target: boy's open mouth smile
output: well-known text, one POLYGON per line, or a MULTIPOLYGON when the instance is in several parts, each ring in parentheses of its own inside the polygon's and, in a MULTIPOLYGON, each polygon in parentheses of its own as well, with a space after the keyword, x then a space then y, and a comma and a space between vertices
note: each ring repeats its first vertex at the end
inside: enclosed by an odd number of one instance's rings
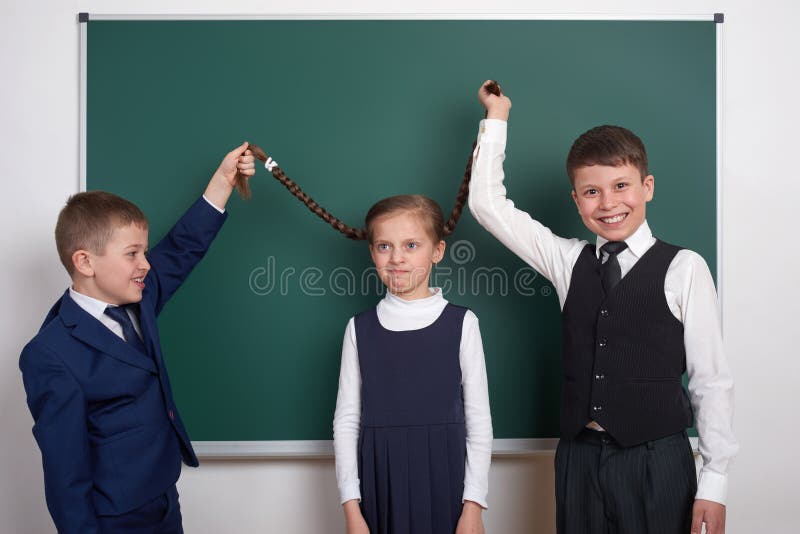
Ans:
POLYGON ((134 284, 140 289, 144 289, 145 286, 144 281, 144 277, 138 277, 133 279, 134 284))
POLYGON ((607 225, 611 225, 619 223, 626 219, 628 213, 624 213, 616 215, 607 217, 602 217, 598 219, 602 222, 607 225))

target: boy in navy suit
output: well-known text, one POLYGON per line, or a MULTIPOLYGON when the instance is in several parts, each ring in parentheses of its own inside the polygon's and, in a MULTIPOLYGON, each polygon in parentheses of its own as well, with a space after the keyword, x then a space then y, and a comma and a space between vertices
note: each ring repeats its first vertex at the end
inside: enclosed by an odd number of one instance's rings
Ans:
POLYGON ((72 280, 72 285, 51 309, 38 334, 23 348, 20 361, 27 401, 35 422, 33 432, 42 454, 47 505, 59 533, 182 533, 180 509, 175 485, 183 462, 193 467, 199 464, 174 402, 160 346, 156 317, 205 253, 228 215, 223 211, 233 189, 237 172, 248 178, 254 174, 254 159, 245 143, 227 154, 211 179, 202 198, 195 202, 158 245, 148 252, 148 222, 136 205, 109 193, 94 191, 72 195, 59 215, 55 233, 59 255, 72 280))
POLYGON ((654 177, 648 173, 645 146, 633 132, 617 126, 601 126, 587 131, 575 141, 566 160, 574 203, 585 226, 597 236, 595 243, 559 237, 507 199, 502 175, 507 123, 511 102, 506 96, 490 94, 485 83, 478 93, 488 117, 482 122, 474 160, 469 206, 476 219, 499 240, 554 284, 562 309, 563 339, 560 439, 556 454, 557 529, 559 534, 628 533, 700 533, 703 522, 709 534, 724 533, 728 464, 739 448, 732 432, 733 381, 723 351, 715 286, 705 261, 697 253, 655 239, 645 219, 646 205, 654 196, 654 177), (698 482, 685 428, 691 425, 694 410, 703 464, 698 482), (688 396, 680 383, 684 372, 688 372, 688 396))

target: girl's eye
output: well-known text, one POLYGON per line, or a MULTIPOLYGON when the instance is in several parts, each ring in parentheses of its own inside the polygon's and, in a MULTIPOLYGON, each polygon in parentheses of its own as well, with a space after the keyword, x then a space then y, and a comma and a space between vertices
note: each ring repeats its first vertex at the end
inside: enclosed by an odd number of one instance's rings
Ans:
POLYGON ((414 249, 418 248, 419 244, 414 242, 410 242, 412 243, 408 243, 407 247, 410 249, 414 249))
POLYGON ((385 243, 380 243, 377 245, 377 249, 381 251, 385 251, 389 249, 389 245, 385 243))

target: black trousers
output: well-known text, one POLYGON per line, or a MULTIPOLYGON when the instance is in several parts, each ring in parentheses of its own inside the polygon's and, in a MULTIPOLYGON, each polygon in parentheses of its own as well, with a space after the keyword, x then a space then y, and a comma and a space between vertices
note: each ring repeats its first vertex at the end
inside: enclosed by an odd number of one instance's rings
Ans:
POLYGON ((624 449, 604 432, 585 429, 574 440, 561 440, 557 448, 555 462, 557 529, 558 534, 689 534, 692 510, 697 483, 693 454, 685 431, 664 438, 624 449))

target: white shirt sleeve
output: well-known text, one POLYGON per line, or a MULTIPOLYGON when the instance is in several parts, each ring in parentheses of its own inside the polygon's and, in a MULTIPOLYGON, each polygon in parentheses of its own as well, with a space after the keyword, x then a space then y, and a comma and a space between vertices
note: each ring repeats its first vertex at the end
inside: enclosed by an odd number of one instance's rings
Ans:
POLYGON ((703 463, 700 473, 696 498, 709 500, 725 504, 727 493, 727 471, 730 462, 739 449, 732 430, 733 398, 733 381, 731 372, 724 354, 716 290, 707 264, 699 254, 689 250, 680 250, 670 266, 665 281, 665 289, 670 307, 684 326, 684 339, 688 379, 688 389, 694 412, 699 439, 699 448, 703 463))
POLYGON ((466 423, 466 447, 467 457, 465 465, 465 472, 463 500, 473 501, 487 509, 488 481, 491 458, 493 433, 489 401, 488 384, 484 354, 478 319, 473 312, 467 311, 464 318, 460 350, 460 361, 462 380, 463 399, 466 423))
POLYGON ((351 317, 347 325, 344 337, 336 407, 334 416, 333 429, 335 460, 335 469, 341 503, 355 499, 361 499, 357 460, 357 452, 360 427, 361 405, 361 381, 354 321, 351 317))
POLYGON ((506 197, 506 189, 503 184, 504 176, 503 163, 505 156, 507 122, 495 119, 486 119, 481 121, 477 145, 474 153, 469 198, 469 208, 475 218, 482 226, 519 257, 553 283, 563 307, 566 298, 573 267, 586 242, 576 239, 566 239, 555 235, 551 230, 535 220, 526 212, 515 208, 514 202, 506 197))
POLYGON ((203 198, 206 202, 220 213, 225 213, 225 209, 217 206, 212 202, 203 194, 202 196, 203 198))

